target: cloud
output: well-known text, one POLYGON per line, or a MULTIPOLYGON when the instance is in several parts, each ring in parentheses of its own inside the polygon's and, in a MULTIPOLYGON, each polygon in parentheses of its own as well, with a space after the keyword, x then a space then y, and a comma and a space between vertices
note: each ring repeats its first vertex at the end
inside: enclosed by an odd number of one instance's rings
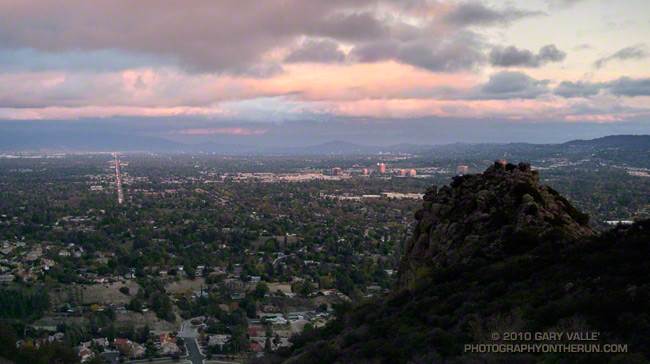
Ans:
POLYGON ((647 58, 649 54, 643 45, 637 45, 636 46, 632 46, 621 49, 613 54, 599 59, 594 62, 594 67, 599 68, 612 61, 617 60, 627 60, 632 59, 637 60, 647 58))
POLYGON ((331 40, 318 40, 308 39, 290 52, 284 60, 286 62, 293 63, 306 62, 329 63, 339 63, 345 61, 345 54, 340 49, 338 43, 331 40))
POLYGON ((434 39, 423 37, 418 39, 402 41, 395 39, 380 40, 355 46, 350 53, 351 58, 363 62, 375 62, 393 60, 403 63, 435 72, 451 72, 471 69, 483 63, 485 58, 482 52, 483 42, 473 33, 466 30, 444 38, 434 39))
POLYGON ((342 41, 354 42, 380 38, 386 35, 385 25, 375 14, 364 10, 379 0, 337 1, 303 0, 265 1, 261 3, 249 0, 217 2, 206 0, 191 0, 180 2, 168 0, 157 1, 154 9, 151 3, 120 0, 105 2, 91 2, 80 0, 63 0, 56 3, 32 0, 5 3, 0 14, 0 48, 11 49, 28 48, 51 53, 75 51, 88 52, 112 49, 144 55, 154 55, 177 60, 184 69, 194 72, 223 72, 266 76, 282 70, 268 56, 276 49, 290 44, 302 36, 327 37, 342 41))
POLYGON ((542 15, 544 13, 537 11, 529 11, 508 7, 501 9, 496 9, 490 8, 478 2, 466 2, 455 7, 445 15, 444 19, 447 23, 459 26, 482 25, 504 25, 526 17, 542 15))
POLYGON ((508 67, 528 67, 537 68, 544 64, 551 62, 558 62, 563 61, 566 57, 566 53, 559 50, 553 43, 540 48, 539 52, 535 55, 531 51, 523 49, 519 49, 514 46, 509 46, 505 48, 499 47, 493 48, 489 56, 489 61, 493 66, 508 67))
POLYGON ((58 55, 78 52, 80 61, 73 60, 68 70, 74 70, 74 65, 87 59, 86 68, 106 69, 106 64, 115 63, 116 69, 125 63, 124 54, 132 58, 128 63, 138 64, 140 57, 153 57, 165 66, 178 66, 191 73, 213 73, 262 77, 270 77, 285 71, 282 62, 287 51, 296 53, 287 57, 287 62, 308 61, 326 62, 339 61, 342 55, 334 49, 333 43, 356 49, 360 60, 367 62, 373 59, 394 60, 430 70, 446 72, 475 67, 483 59, 481 37, 466 28, 473 26, 507 25, 514 21, 541 13, 511 7, 494 8, 475 2, 455 4, 416 0, 404 2, 381 0, 272 0, 260 2, 249 0, 231 1, 189 0, 181 2, 169 0, 158 0, 154 9, 149 2, 121 0, 94 2, 79 0, 62 0, 55 3, 37 0, 23 0, 6 3, 0 13, 0 51, 29 49, 51 58, 52 69, 65 67, 65 62, 57 59, 58 55), (306 43, 303 50, 291 48, 300 39, 327 39, 330 43, 319 43, 328 47, 320 53, 315 44, 306 43), (83 57, 96 52, 114 52, 100 57, 83 57), (457 62, 448 57, 459 57, 457 62))
POLYGON ((650 96, 650 78, 634 79, 627 77, 621 77, 616 80, 606 83, 606 87, 609 88, 611 93, 618 96, 627 96, 631 97, 638 96, 650 96))
POLYGON ((576 46, 571 49, 575 51, 589 50, 594 48, 593 46, 587 43, 581 43, 583 44, 576 45, 576 46))
POLYGON ((580 2, 585 1, 583 0, 547 0, 547 1, 551 7, 555 7, 566 8, 571 7, 575 5, 580 2))
POLYGON ((554 90, 554 94, 567 98, 582 97, 587 97, 597 95, 601 89, 599 85, 587 82, 579 82, 562 81, 554 90))
POLYGON ((29 71, 33 72, 73 70, 79 72, 103 72, 118 71, 127 69, 167 65, 177 63, 174 59, 164 59, 160 57, 116 50, 73 51, 61 52, 45 52, 27 48, 18 49, 0 49, 0 72, 10 72, 29 71))
POLYGON ((608 90, 612 95, 629 97, 644 96, 650 96, 650 78, 633 79, 628 77, 621 77, 611 81, 598 83, 584 82, 573 82, 563 81, 554 89, 554 94, 567 98, 580 97, 587 97, 597 95, 602 90, 608 90))
POLYGON ((467 98, 476 100, 483 99, 534 99, 543 94, 548 93, 548 80, 537 80, 521 72, 501 71, 490 76, 488 82, 476 88, 467 98))

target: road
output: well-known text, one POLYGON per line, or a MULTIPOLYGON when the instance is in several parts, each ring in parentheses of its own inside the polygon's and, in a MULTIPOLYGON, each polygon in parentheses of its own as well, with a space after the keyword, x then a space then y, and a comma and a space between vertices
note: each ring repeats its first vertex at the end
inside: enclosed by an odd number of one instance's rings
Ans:
POLYGON ((282 259, 284 259, 288 257, 288 255, 284 255, 286 256, 282 256, 277 258, 273 261, 272 265, 275 266, 278 261, 282 259))
POLYGON ((188 355, 185 359, 189 360, 194 364, 203 364, 205 357, 199 349, 196 339, 199 335, 197 327, 191 324, 191 320, 196 319, 202 319, 201 317, 188 320, 182 323, 180 331, 177 336, 181 337, 185 340, 185 344, 187 348, 188 355))
POLYGON ((124 200, 122 185, 120 174, 119 165, 119 160, 117 156, 117 152, 113 153, 115 158, 115 164, 116 178, 117 184, 118 200, 118 204, 122 204, 124 200))
MULTIPOLYGON (((181 325, 181 331, 176 336, 184 339, 187 350, 187 356, 181 358, 177 363, 190 362, 193 364, 204 364, 206 357, 201 352, 197 343, 196 339, 199 335, 197 327, 191 324, 191 320, 198 319, 202 319, 202 316, 185 321, 181 325)), ((102 354, 104 357, 108 359, 113 363, 117 363, 118 353, 116 352, 102 354)), ((213 360, 210 360, 211 363, 240 364, 236 361, 222 360, 216 356, 213 360)), ((147 359, 138 360, 128 361, 131 364, 135 364, 152 362, 147 359)), ((154 362, 173 362, 170 358, 159 358, 151 360, 154 362)))

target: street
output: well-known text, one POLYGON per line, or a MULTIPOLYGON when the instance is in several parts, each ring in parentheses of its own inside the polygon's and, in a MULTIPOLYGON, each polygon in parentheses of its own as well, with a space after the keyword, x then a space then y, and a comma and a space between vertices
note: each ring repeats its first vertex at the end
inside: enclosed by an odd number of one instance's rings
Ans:
MULTIPOLYGON (((184 339, 188 354, 186 359, 191 361, 194 364, 203 364, 205 358, 206 357, 202 355, 196 342, 196 338, 199 336, 197 327, 191 324, 191 319, 182 323, 180 331, 177 336, 184 339)), ((193 319, 202 319, 200 317, 193 319)))

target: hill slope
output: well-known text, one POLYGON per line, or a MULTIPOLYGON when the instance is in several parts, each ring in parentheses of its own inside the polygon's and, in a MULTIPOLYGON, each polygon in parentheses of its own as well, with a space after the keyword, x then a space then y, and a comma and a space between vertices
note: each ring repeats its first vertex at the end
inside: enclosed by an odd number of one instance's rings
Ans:
POLYGON ((635 148, 642 148, 646 149, 650 148, 650 135, 614 135, 588 140, 573 140, 565 143, 562 145, 577 146, 609 147, 608 148, 616 147, 635 148))
POLYGON ((650 255, 650 220, 596 236, 587 226, 587 218, 556 192, 537 183, 537 175, 525 164, 503 166, 496 164, 482 174, 459 177, 448 187, 428 189, 423 208, 415 214, 418 222, 413 238, 409 243, 392 294, 385 298, 365 302, 352 309, 338 308, 339 318, 323 329, 308 332, 295 339, 291 349, 263 359, 268 362, 307 363, 532 363, 626 363, 645 362, 650 356, 650 265, 646 257, 650 255), (629 353, 623 354, 596 353, 584 354, 494 354, 464 353, 465 344, 505 343, 492 340, 492 333, 517 332, 600 332, 597 343, 627 344, 629 353))

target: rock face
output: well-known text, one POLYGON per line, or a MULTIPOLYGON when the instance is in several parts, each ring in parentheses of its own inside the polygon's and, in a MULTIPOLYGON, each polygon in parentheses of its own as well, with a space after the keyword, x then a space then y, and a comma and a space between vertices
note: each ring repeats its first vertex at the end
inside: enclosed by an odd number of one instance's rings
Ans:
POLYGON ((409 242, 400 266, 396 283, 397 290, 408 287, 419 278, 428 274, 431 268, 463 263, 479 258, 493 261, 522 253, 544 241, 572 241, 579 237, 595 235, 588 225, 588 216, 580 212, 557 192, 549 187, 540 187, 538 171, 531 171, 530 165, 524 163, 503 165, 497 162, 481 174, 457 176, 450 186, 444 186, 439 191, 435 185, 426 190, 422 209, 416 212, 417 224, 412 238, 409 242))

